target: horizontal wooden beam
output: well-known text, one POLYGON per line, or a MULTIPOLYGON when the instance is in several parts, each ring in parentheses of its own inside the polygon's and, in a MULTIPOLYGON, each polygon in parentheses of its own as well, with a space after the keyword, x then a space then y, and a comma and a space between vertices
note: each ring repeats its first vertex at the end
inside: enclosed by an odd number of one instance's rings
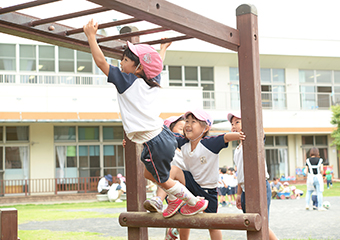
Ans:
POLYGON ((254 231, 260 231, 262 224, 262 219, 260 215, 256 213, 238 214, 205 213, 199 214, 192 216, 185 216, 178 214, 170 218, 164 218, 161 213, 133 212, 125 212, 120 214, 119 218, 119 222, 121 226, 130 227, 148 227, 165 228, 169 227, 182 228, 209 229, 241 230, 254 231))
POLYGON ((144 20, 181 33, 225 48, 235 51, 238 51, 239 41, 239 34, 238 30, 212 20, 164 0, 150 0, 146 1, 134 0, 109 0, 111 1, 103 0, 89 0, 89 1, 103 6, 144 20))
MULTIPOLYGON (((14 13, 9 13, 0 15, 0 32, 37 41, 48 43, 50 44, 90 53, 91 52, 85 34, 79 34, 72 37, 66 36, 65 32, 75 29, 61 24, 53 23, 53 31, 49 31, 50 24, 46 24, 40 25, 36 27, 30 27, 23 23, 30 22, 39 19, 22 13, 12 12, 14 13)), ((118 59, 122 59, 121 58, 123 52, 122 48, 126 45, 126 41, 120 41, 116 40, 105 43, 99 44, 105 56, 118 59)))
POLYGON ((16 11, 29 8, 38 6, 54 2, 61 1, 59 0, 35 0, 37 1, 33 1, 26 3, 20 4, 8 7, 0 9, 0 14, 2 14, 16 11))

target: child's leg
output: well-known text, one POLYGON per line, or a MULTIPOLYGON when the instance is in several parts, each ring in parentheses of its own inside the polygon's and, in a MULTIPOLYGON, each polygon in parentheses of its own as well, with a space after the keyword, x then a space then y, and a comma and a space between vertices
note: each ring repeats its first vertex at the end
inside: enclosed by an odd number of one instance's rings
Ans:
POLYGON ((211 240, 222 240, 222 231, 218 229, 209 229, 210 236, 211 240))
POLYGON ((188 240, 189 238, 190 233, 190 229, 184 228, 178 229, 179 231, 179 235, 181 240, 188 240))

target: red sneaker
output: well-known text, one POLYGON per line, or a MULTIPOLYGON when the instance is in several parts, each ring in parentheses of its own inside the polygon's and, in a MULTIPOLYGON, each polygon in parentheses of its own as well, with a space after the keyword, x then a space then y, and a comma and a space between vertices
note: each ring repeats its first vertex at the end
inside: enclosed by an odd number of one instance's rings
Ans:
POLYGON ((180 213, 183 215, 194 215, 200 212, 205 210, 207 208, 209 201, 204 199, 199 199, 195 206, 191 206, 188 204, 181 208, 180 213))
POLYGON ((166 232, 165 240, 177 240, 179 235, 179 233, 177 229, 175 228, 168 228, 167 227, 166 232))
POLYGON ((182 200, 178 198, 177 199, 173 201, 169 200, 168 199, 168 204, 167 208, 163 211, 163 217, 168 218, 174 215, 185 202, 182 200))

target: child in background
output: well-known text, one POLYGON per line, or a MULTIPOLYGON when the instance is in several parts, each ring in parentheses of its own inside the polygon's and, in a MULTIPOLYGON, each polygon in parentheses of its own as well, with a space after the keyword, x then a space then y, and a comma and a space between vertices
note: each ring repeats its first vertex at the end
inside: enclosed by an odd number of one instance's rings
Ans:
POLYGON ((318 210, 318 204, 317 193, 315 189, 312 194, 312 200, 313 210, 318 210))
POLYGON ((166 191, 168 195, 177 198, 186 203, 188 211, 182 213, 186 216, 189 211, 191 216, 197 213, 208 203, 204 200, 196 197, 192 194, 179 182, 169 178, 169 174, 171 167, 170 163, 174 155, 177 145, 176 139, 168 128, 163 127, 163 121, 159 116, 161 112, 159 105, 160 75, 163 68, 162 55, 164 59, 166 49, 165 45, 161 45, 160 54, 153 48, 149 45, 145 44, 134 45, 128 41, 121 62, 121 70, 118 68, 107 63, 104 56, 96 40, 96 35, 98 28, 98 23, 94 24, 93 19, 83 28, 88 40, 92 55, 96 64, 108 78, 108 82, 113 83, 117 90, 117 96, 124 130, 128 138, 133 142, 145 145, 141 155, 141 159, 145 166, 144 176, 148 179, 154 181, 166 191))
MULTIPOLYGON (((246 213, 245 191, 244 184, 244 178, 243 155, 243 145, 241 140, 237 148, 235 149, 234 154, 234 158, 235 164, 237 168, 238 174, 237 173, 238 186, 236 204, 237 208, 242 209, 243 212, 246 213)), ((242 132, 242 125, 241 116, 242 115, 238 114, 229 113, 227 117, 229 122, 231 123, 232 129, 231 127, 232 132, 242 132)), ((271 189, 268 181, 269 175, 267 170, 267 166, 265 164, 266 170, 265 168, 266 176, 267 199, 268 215, 268 221, 269 219, 269 213, 271 198, 271 189)), ((272 230, 269 227, 269 239, 272 240, 276 240, 278 239, 272 230)))
POLYGON ((298 189, 294 186, 291 187, 292 194, 296 197, 294 198, 298 199, 303 195, 303 191, 299 189, 298 189))
POLYGON ((330 185, 332 188, 332 180, 333 176, 332 175, 331 170, 327 169, 329 170, 326 170, 326 178, 327 184, 327 188, 328 190, 330 185))
POLYGON ((220 166, 219 171, 219 178, 217 188, 218 197, 219 201, 219 205, 222 206, 223 206, 222 192, 222 188, 224 187, 222 180, 223 182, 223 175, 221 171, 222 168, 220 166))
POLYGON ((224 179, 227 172, 227 169, 225 167, 221 167, 220 170, 221 174, 219 175, 219 179, 218 186, 220 186, 220 198, 219 202, 222 207, 225 207, 227 205, 226 201, 227 187, 226 189, 224 179))
POLYGON ((288 182, 284 182, 283 184, 283 188, 282 192, 285 193, 290 193, 291 191, 290 186, 289 188, 289 183, 288 182))
POLYGON ((228 207, 232 207, 232 195, 235 194, 235 185, 233 190, 232 186, 234 183, 234 177, 233 172, 232 174, 230 167, 227 171, 227 173, 223 175, 223 179, 225 190, 226 188, 226 192, 228 199, 228 207))

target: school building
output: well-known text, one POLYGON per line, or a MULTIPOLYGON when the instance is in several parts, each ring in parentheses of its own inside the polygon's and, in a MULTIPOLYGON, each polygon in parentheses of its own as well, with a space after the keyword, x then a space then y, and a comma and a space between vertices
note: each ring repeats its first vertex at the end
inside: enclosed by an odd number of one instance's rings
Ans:
MULTIPOLYGON (((63 178, 102 176, 109 173, 113 175, 129 171, 129 166, 124 166, 123 131, 114 85, 106 83, 106 78, 95 65, 90 54, 7 35, 0 34, 0 180, 63 178)), ((327 40, 261 38, 260 43, 260 56, 263 126, 266 134, 265 153, 268 168, 271 178, 282 176, 295 176, 297 168, 303 167, 310 148, 314 146, 319 148, 324 164, 333 167, 334 177, 339 179, 339 153, 332 144, 331 132, 336 128, 330 123, 332 115, 330 107, 340 102, 340 42, 327 40)), ((195 40, 175 42, 167 52, 162 75, 162 92, 159 101, 163 119, 173 115, 180 115, 193 108, 203 108, 212 115, 215 121, 211 134, 218 134, 230 130, 230 124, 226 121, 228 111, 239 111, 240 104, 237 54, 233 52, 195 40)), ((233 153, 236 143, 234 143, 220 153, 220 166, 233 166, 233 153)), ((118 65, 119 60, 107 58, 111 64, 118 65)))

